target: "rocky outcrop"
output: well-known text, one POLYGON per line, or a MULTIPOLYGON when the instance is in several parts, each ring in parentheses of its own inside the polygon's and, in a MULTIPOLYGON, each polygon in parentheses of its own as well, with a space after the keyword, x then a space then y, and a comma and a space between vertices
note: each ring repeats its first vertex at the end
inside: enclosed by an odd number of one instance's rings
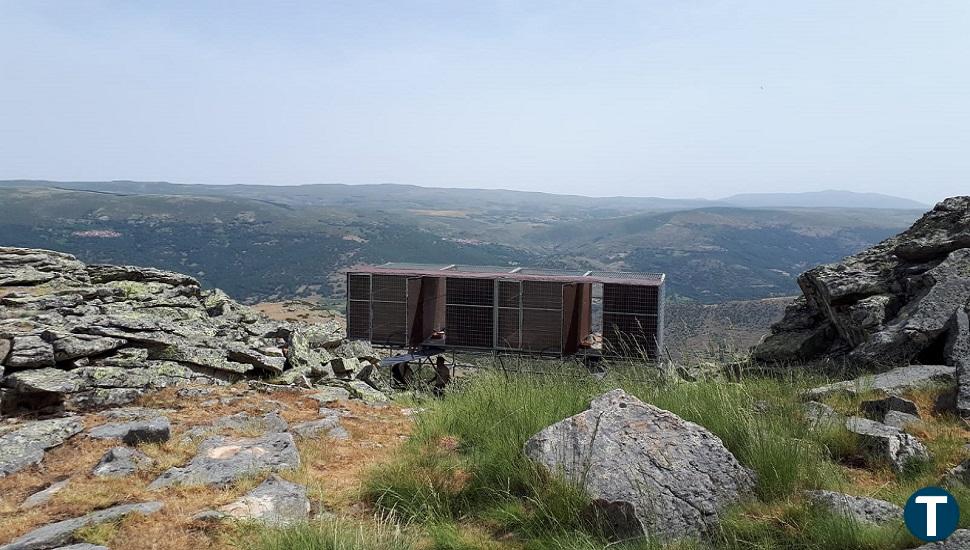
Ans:
POLYGON ((372 360, 375 354, 367 343, 345 341, 342 327, 335 321, 321 325, 273 321, 254 310, 233 301, 220 290, 204 290, 192 276, 152 268, 84 264, 72 256, 46 250, 0 247, 0 413, 95 409, 128 403, 150 391, 188 384, 223 385, 246 377, 309 385, 331 378, 353 379, 355 372, 334 373, 331 362, 342 368, 342 360, 359 365, 359 359, 372 360))
POLYGON ((952 329, 954 316, 970 304, 970 197, 954 197, 941 202, 906 231, 867 250, 836 263, 817 267, 802 274, 797 281, 804 294, 789 307, 782 321, 773 326, 770 335, 754 349, 754 357, 762 361, 784 363, 841 358, 878 367, 918 362, 955 364, 955 357, 946 355, 945 344, 952 329))
POLYGON ((529 439, 523 448, 526 455, 550 471, 582 486, 592 499, 597 517, 620 539, 647 535, 667 539, 696 535, 714 527, 723 508, 739 501, 754 485, 754 474, 739 463, 718 438, 699 425, 684 420, 674 414, 645 403, 621 390, 614 390, 594 399, 588 410, 546 428, 529 439))
POLYGON ((160 502, 145 502, 134 504, 124 504, 101 510, 79 517, 65 520, 50 524, 30 532, 14 540, 8 544, 0 546, 0 550, 39 550, 55 548, 69 544, 72 540, 75 532, 83 528, 102 524, 118 520, 132 514, 139 514, 148 515, 159 511, 164 505, 160 502))

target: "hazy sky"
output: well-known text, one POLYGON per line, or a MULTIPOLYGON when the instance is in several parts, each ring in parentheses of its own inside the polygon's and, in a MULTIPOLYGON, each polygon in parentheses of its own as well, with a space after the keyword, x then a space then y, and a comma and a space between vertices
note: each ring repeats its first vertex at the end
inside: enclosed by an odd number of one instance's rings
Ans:
POLYGON ((970 192, 970 1, 631 1, 251 2, 53 2, 0 0, 0 178, 165 180, 192 183, 404 183, 436 186, 508 188, 599 195, 719 196, 746 191, 800 191, 836 188, 897 194, 930 203, 944 196, 970 192))

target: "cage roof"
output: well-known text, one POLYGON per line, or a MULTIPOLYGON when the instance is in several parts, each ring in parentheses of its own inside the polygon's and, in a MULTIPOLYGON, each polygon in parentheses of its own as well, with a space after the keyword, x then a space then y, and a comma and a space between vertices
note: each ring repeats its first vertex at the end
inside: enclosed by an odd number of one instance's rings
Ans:
POLYGON ((536 268, 517 266, 485 266, 454 264, 427 264, 390 262, 375 266, 358 266, 347 271, 353 274, 374 274, 408 276, 425 276, 504 279, 561 282, 611 283, 645 286, 661 286, 665 280, 665 274, 661 273, 612 271, 598 270, 579 270, 536 268))

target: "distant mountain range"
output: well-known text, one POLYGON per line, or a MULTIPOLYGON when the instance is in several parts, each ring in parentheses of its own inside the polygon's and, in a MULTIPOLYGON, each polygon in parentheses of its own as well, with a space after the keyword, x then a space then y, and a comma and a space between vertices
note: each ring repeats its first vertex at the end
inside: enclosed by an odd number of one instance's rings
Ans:
POLYGON ((145 194, 229 196, 279 202, 283 204, 325 206, 363 204, 374 206, 404 206, 414 208, 440 208, 454 202, 477 203, 487 206, 526 210, 535 205, 586 206, 596 211, 671 210, 717 206, 737 206, 749 208, 772 208, 783 207, 913 209, 924 210, 930 205, 891 195, 835 190, 793 193, 757 193, 739 194, 715 200, 701 199, 677 199, 653 197, 594 197, 509 190, 422 187, 413 185, 389 184, 232 185, 180 184, 165 182, 112 181, 108 182, 62 182, 39 180, 0 180, 0 187, 28 187, 32 186, 107 192, 121 194, 145 194))
POLYGON ((893 209, 927 209, 930 205, 899 197, 875 193, 861 193, 839 190, 827 190, 825 191, 794 193, 758 193, 738 194, 725 198, 720 201, 736 206, 752 208, 767 208, 790 207, 813 208, 870 208, 893 209))
POLYGON ((839 193, 734 196, 720 201, 649 198, 597 198, 500 190, 440 189, 398 185, 225 186, 135 182, 73 182, 5 181, 0 182, 0 244, 55 249, 74 253, 84 261, 149 265, 190 273, 244 301, 290 298, 339 299, 343 289, 341 270, 354 264, 395 261, 513 265, 668 272, 671 296, 708 303, 796 294, 795 277, 806 268, 856 252, 908 227, 927 207, 901 198, 839 193))

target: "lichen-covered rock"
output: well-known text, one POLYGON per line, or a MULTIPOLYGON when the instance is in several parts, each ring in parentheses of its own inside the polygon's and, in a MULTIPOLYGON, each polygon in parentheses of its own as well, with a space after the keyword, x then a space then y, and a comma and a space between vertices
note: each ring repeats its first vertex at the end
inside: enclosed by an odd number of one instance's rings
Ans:
POLYGON ((842 516, 850 517, 860 522, 874 524, 902 520, 902 508, 884 500, 867 497, 863 497, 830 491, 819 491, 805 491, 806 497, 812 502, 842 516))
POLYGON ((0 414, 102 408, 128 403, 149 392, 186 383, 226 384, 249 378, 273 377, 275 381, 308 386, 335 376, 328 363, 342 351, 355 359, 374 352, 367 344, 345 342, 339 323, 328 322, 318 326, 300 322, 286 323, 273 321, 253 309, 235 302, 219 290, 203 291, 193 277, 157 269, 128 266, 84 265, 72 256, 51 251, 0 247, 0 285, 30 286, 0 295, 0 414))
POLYGON ((65 441, 82 430, 83 426, 78 418, 69 417, 28 422, 13 430, 0 435, 0 477, 15 473, 27 467, 41 462, 46 450, 61 445, 65 441))
POLYGON ((524 450, 525 454, 549 470, 581 485, 590 496, 599 515, 619 538, 648 535, 668 539, 697 535, 712 528, 725 508, 739 501, 755 484, 754 474, 739 463, 718 438, 699 425, 684 420, 672 413, 644 403, 619 389, 594 398, 588 410, 546 428, 527 440, 524 450))
POLYGON ((5 365, 10 368, 34 368, 53 367, 55 363, 53 346, 38 335, 15 336, 12 341, 11 349, 5 361, 5 365))
POLYGON ((150 467, 154 462, 150 457, 134 449, 127 447, 114 447, 107 452, 93 469, 91 474, 97 477, 122 477, 130 475, 140 470, 150 467))
POLYGON ((292 435, 288 433, 271 433, 257 438, 235 438, 215 437, 207 439, 201 444, 195 457, 185 467, 169 469, 150 485, 149 489, 154 490, 173 485, 204 485, 225 486, 244 477, 251 476, 260 472, 277 472, 288 469, 299 468, 300 458, 292 435))
POLYGON ((0 286, 25 286, 41 284, 60 278, 69 279, 79 284, 87 282, 88 276, 84 268, 84 264, 80 262, 72 255, 45 250, 10 247, 0 247, 0 286))
POLYGON ((93 512, 80 517, 69 519, 46 525, 15 539, 8 544, 0 546, 0 550, 42 550, 54 548, 71 543, 76 531, 84 528, 118 520, 132 514, 141 514, 146 515, 155 513, 161 510, 164 505, 160 502, 144 502, 133 504, 124 504, 93 512))
MULTIPOLYGON (((804 296, 787 310, 785 316, 754 351, 754 358, 768 362, 798 362, 840 357, 877 366, 906 364, 926 353, 932 353, 947 335, 950 320, 956 310, 967 306, 970 295, 970 197, 952 197, 938 204, 906 231, 837 263, 819 266, 802 274, 797 280, 804 296)), ((945 357, 931 359, 944 362, 945 357)))
POLYGON ((860 417, 852 417, 847 419, 845 425, 848 430, 857 435, 863 452, 871 459, 885 462, 898 472, 903 472, 911 460, 925 460, 929 457, 926 447, 915 437, 891 426, 860 417))
POLYGON ((78 358, 99 355, 118 348, 128 343, 124 339, 89 335, 61 334, 53 334, 49 336, 54 352, 55 361, 65 361, 78 358))
POLYGON ((3 379, 2 385, 18 393, 26 394, 35 393, 50 393, 65 394, 80 391, 85 385, 85 381, 74 372, 47 367, 45 368, 18 371, 10 374, 3 379))

